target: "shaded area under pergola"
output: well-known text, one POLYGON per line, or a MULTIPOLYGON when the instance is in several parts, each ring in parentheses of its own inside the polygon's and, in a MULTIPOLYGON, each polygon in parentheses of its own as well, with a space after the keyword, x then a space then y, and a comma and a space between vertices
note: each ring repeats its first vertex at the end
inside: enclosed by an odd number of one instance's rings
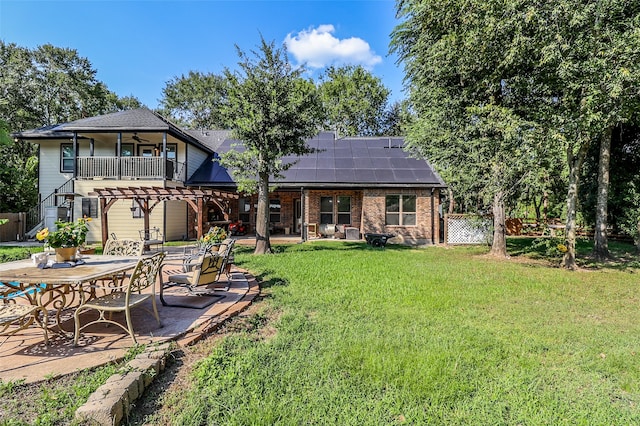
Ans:
POLYGON ((197 238, 203 237, 204 207, 208 202, 214 202, 224 211, 229 200, 238 199, 238 194, 217 190, 180 187, 171 188, 157 187, 117 187, 115 188, 96 188, 88 195, 98 197, 101 209, 102 241, 103 246, 109 237, 108 221, 108 212, 111 206, 118 200, 132 199, 139 205, 143 214, 145 235, 149 233, 149 216, 153 209, 162 201, 181 200, 186 202, 195 211, 197 219, 197 238))

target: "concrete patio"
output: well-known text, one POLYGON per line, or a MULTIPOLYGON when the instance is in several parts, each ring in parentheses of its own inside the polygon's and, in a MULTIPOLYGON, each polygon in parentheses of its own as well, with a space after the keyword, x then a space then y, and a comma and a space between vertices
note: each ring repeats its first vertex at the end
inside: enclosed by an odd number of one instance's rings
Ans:
MULTIPOLYGON (((31 383, 64 375, 88 368, 94 368, 121 359, 134 343, 125 331, 115 326, 106 327, 103 323, 84 329, 78 347, 74 347, 72 337, 61 333, 56 333, 54 327, 50 328, 50 344, 45 346, 41 329, 34 327, 24 330, 8 338, 0 337, 0 377, 3 382, 20 381, 31 383)), ((193 343, 227 319, 245 309, 259 293, 259 287, 254 277, 246 271, 239 270, 234 265, 228 277, 222 276, 221 280, 229 279, 230 285, 228 291, 215 291, 223 297, 208 307, 192 308, 162 306, 156 293, 157 304, 162 324, 159 328, 155 318, 142 309, 133 309, 133 321, 137 339, 139 344, 149 344, 173 341, 180 346, 185 346, 193 343)), ((62 322, 63 330, 72 332, 74 327, 72 314, 74 310, 70 309, 65 312, 62 322)), ((195 307, 203 306, 201 299, 165 292, 165 298, 180 297, 184 300, 191 300, 195 307)), ((166 266, 163 270, 163 280, 169 274, 176 272, 173 266, 166 266)), ((124 321, 124 314, 115 314, 114 319, 124 321)), ((83 315, 97 315, 94 311, 83 315)), ((149 308, 152 302, 148 301, 149 308)))

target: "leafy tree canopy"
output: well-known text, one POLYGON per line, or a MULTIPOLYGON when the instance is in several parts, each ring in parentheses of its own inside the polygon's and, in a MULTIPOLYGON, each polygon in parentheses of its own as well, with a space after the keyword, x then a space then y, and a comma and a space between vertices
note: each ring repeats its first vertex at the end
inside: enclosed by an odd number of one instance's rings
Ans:
POLYGON ((326 115, 325 128, 335 130, 341 136, 373 136, 382 135, 385 130, 386 109, 390 91, 383 85, 382 81, 360 66, 345 66, 341 67, 329 67, 321 78, 319 89, 326 115))
POLYGON ((162 104, 165 113, 186 127, 196 129, 216 129, 225 128, 226 124, 219 112, 224 100, 227 96, 224 76, 190 71, 187 76, 176 77, 169 81, 163 90, 162 104))
POLYGON ((256 253, 265 253, 270 251, 268 228, 269 211, 268 206, 269 181, 271 176, 275 176, 292 165, 281 161, 284 156, 305 154, 311 152, 305 140, 317 133, 322 117, 321 105, 315 85, 310 81, 302 78, 303 68, 293 68, 288 60, 285 48, 276 48, 274 42, 268 43, 262 37, 259 49, 248 54, 237 48, 239 71, 233 72, 227 68, 224 72, 228 95, 221 110, 225 121, 233 131, 233 137, 243 142, 243 150, 232 150, 223 156, 222 163, 232 169, 240 190, 250 193, 258 192, 258 205, 256 231, 257 236, 256 253))

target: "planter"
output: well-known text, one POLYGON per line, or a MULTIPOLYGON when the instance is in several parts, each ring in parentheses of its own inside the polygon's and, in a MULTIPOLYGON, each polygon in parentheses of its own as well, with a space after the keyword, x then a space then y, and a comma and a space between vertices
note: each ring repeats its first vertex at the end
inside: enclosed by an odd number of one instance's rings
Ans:
POLYGON ((56 261, 59 262, 75 261, 76 259, 77 247, 71 247, 67 248, 55 248, 56 257, 56 261))

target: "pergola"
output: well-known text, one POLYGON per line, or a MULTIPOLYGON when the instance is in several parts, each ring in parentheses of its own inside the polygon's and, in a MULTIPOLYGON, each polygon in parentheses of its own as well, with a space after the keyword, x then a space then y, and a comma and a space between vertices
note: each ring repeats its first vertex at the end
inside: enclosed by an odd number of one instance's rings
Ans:
POLYGON ((169 188, 159 187, 117 187, 115 188, 95 188, 89 195, 98 197, 101 209, 102 241, 103 246, 109 237, 108 223, 108 212, 111 206, 118 200, 133 199, 140 206, 144 219, 144 228, 145 234, 149 234, 149 216, 152 211, 160 202, 170 200, 184 200, 195 211, 197 218, 197 238, 203 237, 203 213, 205 204, 210 201, 215 202, 224 212, 226 201, 239 198, 237 194, 218 190, 180 187, 169 188))

